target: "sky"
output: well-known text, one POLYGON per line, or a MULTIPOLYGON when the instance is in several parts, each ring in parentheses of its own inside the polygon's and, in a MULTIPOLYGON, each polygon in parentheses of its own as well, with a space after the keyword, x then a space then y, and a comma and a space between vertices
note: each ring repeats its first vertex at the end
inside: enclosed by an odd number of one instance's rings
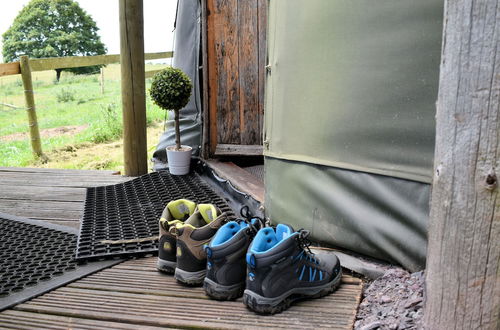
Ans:
MULTIPOLYGON (((174 24, 177 0, 143 0, 144 6, 144 31, 145 53, 154 52, 168 51, 172 50, 173 40, 173 24, 174 24)), ((99 28, 99 33, 102 41, 106 46, 108 50, 108 54, 119 54, 120 50, 119 33, 118 8, 119 0, 76 0, 79 4, 94 20, 99 28)), ((2 1, 2 7, 0 11, 0 37, 8 29, 19 12, 30 0, 13 0, 9 1, 2 1)), ((0 62, 2 62, 1 53, 0 51, 0 62)), ((0 48, 1 50, 1 37, 0 39, 0 48)))

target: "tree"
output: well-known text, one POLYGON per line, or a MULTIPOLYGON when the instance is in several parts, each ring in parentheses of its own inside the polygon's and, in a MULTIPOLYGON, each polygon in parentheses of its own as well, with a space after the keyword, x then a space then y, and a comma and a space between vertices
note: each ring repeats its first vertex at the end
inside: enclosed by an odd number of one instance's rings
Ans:
POLYGON ((500 103, 500 26, 498 19, 500 12, 500 0, 445 0, 443 43, 436 121, 436 139, 435 160, 430 217, 426 283, 426 297, 424 319, 426 329, 500 329, 500 198, 498 190, 500 103))
MULTIPOLYGON (((106 53, 106 49, 97 33, 98 28, 92 18, 74 0, 33 0, 21 10, 11 26, 3 35, 3 56, 5 63, 18 59, 20 55, 27 55, 33 58, 54 57, 85 55, 98 55, 106 53)), ((90 67, 63 69, 77 73, 88 73, 97 71, 99 67, 90 67)), ((59 81, 62 69, 56 69, 57 79, 59 81)))

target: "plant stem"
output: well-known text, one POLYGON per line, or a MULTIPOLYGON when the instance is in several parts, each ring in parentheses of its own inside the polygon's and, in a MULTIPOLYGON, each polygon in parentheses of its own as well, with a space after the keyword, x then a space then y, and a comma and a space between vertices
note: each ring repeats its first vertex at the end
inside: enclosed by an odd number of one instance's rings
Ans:
POLYGON ((174 110, 175 116, 175 128, 176 140, 175 138, 176 144, 176 150, 180 150, 181 149, 180 132, 179 114, 179 110, 174 110))

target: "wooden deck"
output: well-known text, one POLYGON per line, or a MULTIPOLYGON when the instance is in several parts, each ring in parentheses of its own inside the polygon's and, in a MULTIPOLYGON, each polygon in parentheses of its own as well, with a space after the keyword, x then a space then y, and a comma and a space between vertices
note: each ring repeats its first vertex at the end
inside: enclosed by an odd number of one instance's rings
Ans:
POLYGON ((83 211, 86 189, 88 187, 116 184, 132 179, 118 175, 113 175, 113 171, 86 170, 74 170, 19 168, 10 168, 0 167, 0 211, 17 216, 25 217, 37 220, 43 220, 63 225, 79 228, 79 220, 83 211))
MULTIPOLYGON (((259 316, 245 308, 240 299, 233 302, 219 302, 208 299, 201 288, 185 287, 175 282, 173 277, 158 273, 155 268, 156 257, 127 261, 50 292, 0 313, 0 328, 39 328, 62 329, 72 328, 85 329, 93 328, 142 329, 165 327, 185 328, 198 327, 227 328, 329 328, 348 329, 352 328, 363 285, 359 279, 345 275, 341 286, 335 293, 320 299, 305 301, 296 304, 283 313, 272 316, 259 316)), ((15 215, 77 227, 82 210, 86 187, 122 182, 130 179, 114 175, 109 171, 84 171, 0 168, 0 211, 15 215)))

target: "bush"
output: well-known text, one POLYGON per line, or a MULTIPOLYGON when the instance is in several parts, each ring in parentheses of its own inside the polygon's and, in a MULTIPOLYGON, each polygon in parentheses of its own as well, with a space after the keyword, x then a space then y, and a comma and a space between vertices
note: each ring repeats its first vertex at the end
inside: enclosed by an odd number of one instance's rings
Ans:
POLYGON ((66 84, 79 84, 91 82, 97 82, 97 78, 96 75, 83 75, 67 74, 61 78, 61 81, 65 83, 66 84))
POLYGON ((62 88, 56 95, 57 101, 60 103, 65 103, 76 100, 75 99, 75 93, 74 91, 70 89, 62 88))
POLYGON ((115 103, 111 103, 106 106, 100 106, 102 120, 95 127, 94 132, 91 138, 92 142, 97 143, 102 143, 112 141, 121 137, 123 130, 122 124, 118 112, 118 108, 115 103))
POLYGON ((34 88, 41 87, 45 84, 44 83, 43 81, 36 80, 32 82, 34 88))
POLYGON ((175 114, 174 121, 175 121, 176 151, 181 148, 180 126, 179 119, 179 111, 188 104, 191 95, 192 85, 191 79, 182 70, 170 67, 167 68, 159 72, 154 75, 150 90, 151 97, 154 103, 164 110, 174 110, 175 114))
POLYGON ((151 97, 154 103, 164 110, 179 110, 186 106, 190 98, 191 94, 192 84, 190 79, 182 70, 170 67, 168 67, 154 75, 150 90, 151 97))
POLYGON ((9 84, 4 87, 3 86, 0 90, 0 95, 8 96, 13 95, 17 92, 18 88, 19 87, 14 86, 9 84))

